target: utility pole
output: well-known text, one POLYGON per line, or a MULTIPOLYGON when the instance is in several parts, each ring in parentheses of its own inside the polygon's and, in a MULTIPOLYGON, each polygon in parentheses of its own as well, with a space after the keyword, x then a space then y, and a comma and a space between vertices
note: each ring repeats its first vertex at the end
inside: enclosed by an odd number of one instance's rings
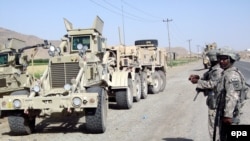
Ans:
POLYGON ((189 44, 189 48, 190 58, 191 61, 191 55, 192 57, 191 52, 191 44, 190 46, 191 42, 190 44, 191 40, 191 39, 188 40, 189 44))
POLYGON ((121 4, 122 12, 122 17, 123 31, 123 45, 127 44, 125 42, 125 35, 124 22, 124 17, 123 4, 123 0, 121 0, 122 6, 121 4))
POLYGON ((168 36, 169 48, 169 52, 170 58, 169 56, 170 62, 170 66, 172 66, 171 59, 171 55, 170 46, 171 48, 170 40, 169 27, 169 22, 174 21, 171 19, 166 19, 168 20, 164 20, 162 21, 167 23, 167 26, 168 36))

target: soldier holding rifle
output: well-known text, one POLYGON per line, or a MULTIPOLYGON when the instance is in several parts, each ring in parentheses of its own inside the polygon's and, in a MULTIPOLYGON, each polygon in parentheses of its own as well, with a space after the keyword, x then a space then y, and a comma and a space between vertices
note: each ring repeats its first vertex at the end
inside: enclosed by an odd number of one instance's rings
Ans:
POLYGON ((217 86, 218 96, 217 106, 216 125, 215 124, 217 130, 219 127, 219 134, 216 134, 216 141, 225 141, 227 140, 225 128, 229 125, 236 125, 240 123, 240 111, 243 104, 243 101, 247 98, 247 94, 248 88, 245 81, 244 77, 241 72, 237 68, 233 66, 234 63, 240 59, 240 57, 237 53, 227 49, 221 49, 217 57, 221 68, 224 70, 222 73, 221 79, 217 86))
POLYGON ((199 93, 199 92, 203 92, 205 97, 206 95, 207 97, 206 103, 208 107, 208 129, 211 141, 213 140, 213 136, 214 132, 217 132, 214 129, 215 120, 216 112, 216 102, 217 94, 216 87, 221 77, 221 72, 222 74, 223 69, 221 69, 218 62, 217 57, 218 50, 217 49, 213 49, 208 52, 207 55, 208 56, 211 63, 211 66, 208 71, 204 73, 202 78, 200 79, 199 75, 193 75, 195 74, 190 75, 189 79, 193 84, 197 84, 197 85, 196 89, 197 93, 196 97, 193 99, 195 100, 199 93))

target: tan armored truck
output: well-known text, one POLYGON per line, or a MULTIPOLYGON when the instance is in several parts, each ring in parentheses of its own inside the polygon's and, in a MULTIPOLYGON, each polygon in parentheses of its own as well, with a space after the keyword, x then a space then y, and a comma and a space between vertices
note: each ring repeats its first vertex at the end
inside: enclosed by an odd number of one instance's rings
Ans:
POLYGON ((207 55, 206 55, 208 51, 213 50, 211 49, 216 49, 217 48, 217 44, 215 42, 211 44, 206 44, 204 50, 204 51, 202 55, 203 59, 203 64, 205 69, 206 69, 210 66, 211 66, 210 60, 209 59, 207 55))
POLYGON ((110 95, 115 96, 117 104, 120 108, 125 109, 131 109, 133 102, 137 102, 141 99, 147 98, 148 92, 154 93, 158 93, 164 90, 166 83, 166 69, 167 67, 165 59, 166 59, 166 52, 163 51, 157 48, 158 42, 157 40, 139 40, 135 41, 135 45, 131 46, 123 46, 125 45, 113 46, 107 48, 103 63, 108 64, 107 68, 110 78, 108 83, 110 87, 110 95))
POLYGON ((74 29, 72 25, 68 20, 64 19, 64 22, 67 30, 67 34, 62 39, 60 47, 49 46, 48 52, 51 57, 47 68, 39 80, 34 83, 30 89, 30 93, 26 94, 12 96, 4 96, 1 100, 1 109, 4 114, 8 116, 9 123, 11 132, 18 134, 31 134, 35 127, 35 121, 36 117, 40 117, 47 118, 55 116, 67 117, 71 118, 71 115, 75 115, 79 117, 79 119, 85 116, 85 124, 88 132, 95 133, 103 133, 106 129, 108 102, 108 98, 106 90, 106 82, 102 80, 102 75, 105 71, 101 61, 102 61, 103 51, 103 46, 105 46, 105 40, 102 36, 103 21, 97 16, 95 20, 92 28, 82 29, 74 29))
MULTIPOLYGON (((0 48, 0 98, 1 98, 5 95, 13 95, 24 94, 28 94, 31 86, 34 81, 34 79, 33 75, 27 73, 27 68, 31 60, 32 60, 35 55, 37 51, 37 47, 43 47, 45 48, 48 44, 49 43, 45 40, 43 44, 39 44, 32 46, 26 46, 24 41, 14 38, 9 38, 7 44, 2 44, 0 48), (29 54, 28 54, 24 51, 29 49, 33 49, 31 53, 29 54)), ((0 117, 2 117, 1 106, 0 108, 0 117)))
POLYGON ((43 47, 45 48, 48 44, 48 43, 45 39, 45 43, 32 46, 26 46, 24 41, 14 38, 9 38, 7 44, 2 46, 0 50, 0 98, 1 98, 5 95, 14 95, 18 93, 28 93, 34 79, 32 75, 27 73, 27 68, 31 60, 34 56, 37 50, 37 47, 43 47), (29 49, 35 49, 29 54, 25 53, 24 50, 28 50, 29 49))

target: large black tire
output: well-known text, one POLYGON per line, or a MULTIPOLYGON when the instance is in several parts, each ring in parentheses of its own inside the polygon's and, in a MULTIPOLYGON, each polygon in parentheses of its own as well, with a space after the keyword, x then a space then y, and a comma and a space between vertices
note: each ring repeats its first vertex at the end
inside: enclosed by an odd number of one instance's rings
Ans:
POLYGON ((14 114, 10 116, 8 116, 8 121, 11 133, 15 135, 28 135, 34 132, 35 128, 35 119, 37 118, 33 117, 33 118, 27 116, 29 115, 26 115, 19 113, 20 114, 16 113, 18 114, 14 114))
POLYGON ((157 72, 159 73, 162 80, 162 84, 161 87, 160 92, 164 91, 164 90, 166 86, 166 76, 165 72, 164 72, 160 70, 157 72))
MULTIPOLYGON (((35 129, 35 123, 36 117, 29 117, 28 115, 24 114, 22 110, 18 111, 16 111, 10 115, 8 117, 8 121, 11 133, 15 135, 27 135, 33 133, 35 129)), ((27 90, 21 90, 13 92, 9 95, 29 95, 29 91, 27 90)))
POLYGON ((151 85, 149 85, 149 91, 153 93, 154 94, 159 93, 160 90, 163 82, 162 81, 160 74, 156 71, 152 74, 151 78, 152 77, 153 84, 151 85))
POLYGON ((156 48, 158 45, 158 40, 154 39, 149 39, 145 40, 137 40, 135 41, 135 45, 144 45, 153 44, 156 48))
POLYGON ((142 99, 146 99, 148 95, 148 87, 147 80, 147 76, 146 72, 142 72, 140 76, 141 82, 141 97, 142 99))
POLYGON ((128 109, 132 108, 133 102, 133 84, 131 79, 128 79, 128 88, 126 89, 122 89, 115 91, 116 100, 117 104, 118 107, 122 109, 128 109))
POLYGON ((88 132, 93 133, 104 133, 106 130, 107 120, 108 102, 107 94, 106 92, 103 88, 95 86, 96 87, 91 87, 87 89, 87 92, 90 93, 98 93, 98 104, 97 108, 85 108, 86 122, 86 127, 88 132))
POLYGON ((140 76, 137 72, 135 75, 135 79, 134 83, 133 87, 134 85, 133 90, 133 94, 137 94, 132 98, 134 98, 134 102, 139 102, 141 98, 141 81, 140 76))

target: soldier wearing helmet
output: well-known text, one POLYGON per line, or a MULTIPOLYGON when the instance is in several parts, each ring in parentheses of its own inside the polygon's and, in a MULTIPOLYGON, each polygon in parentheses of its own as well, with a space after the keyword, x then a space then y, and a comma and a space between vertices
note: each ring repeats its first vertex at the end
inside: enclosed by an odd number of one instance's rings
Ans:
POLYGON ((209 51, 208 51, 206 55, 208 56, 210 61, 211 65, 208 71, 204 73, 202 78, 200 80, 198 75, 190 75, 189 79, 193 84, 197 84, 196 91, 199 92, 204 92, 204 96, 207 96, 206 105, 207 103, 208 109, 208 129, 211 141, 213 140, 214 128, 216 112, 216 104, 217 94, 216 87, 221 77, 221 72, 222 74, 223 69, 221 69, 218 62, 217 57, 218 50, 217 49, 213 49, 209 51))
POLYGON ((239 54, 228 49, 221 49, 218 54, 217 56, 220 66, 223 70, 222 75, 217 87, 218 95, 217 107, 216 124, 216 129, 218 129, 220 133, 215 135, 221 139, 217 139, 221 141, 227 140, 225 129, 227 125, 239 124, 240 120, 239 120, 241 104, 242 100, 241 98, 242 90, 244 87, 245 81, 243 76, 241 72, 234 66, 233 65, 235 62, 240 60, 240 58, 239 54))

